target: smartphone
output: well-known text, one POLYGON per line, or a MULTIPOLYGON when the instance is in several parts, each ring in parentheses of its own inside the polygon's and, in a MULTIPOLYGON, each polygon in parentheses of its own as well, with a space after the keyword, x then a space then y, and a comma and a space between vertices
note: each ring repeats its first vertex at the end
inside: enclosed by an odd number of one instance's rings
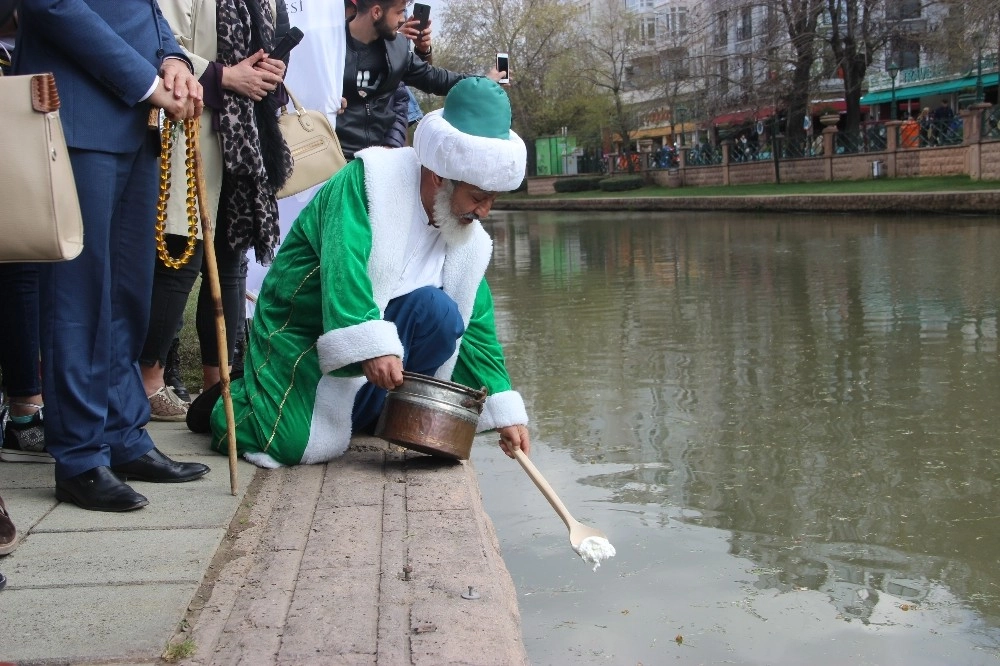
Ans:
POLYGON ((505 77, 499 80, 499 83, 504 84, 510 84, 509 59, 507 53, 498 52, 496 55, 496 69, 500 72, 505 73, 505 77))
POLYGON ((418 19, 419 23, 418 26, 419 30, 423 30, 427 28, 431 9, 429 5, 418 3, 413 3, 412 16, 418 19))
POLYGON ((302 31, 296 27, 291 27, 277 44, 269 55, 271 59, 284 60, 295 46, 301 41, 304 35, 302 31))

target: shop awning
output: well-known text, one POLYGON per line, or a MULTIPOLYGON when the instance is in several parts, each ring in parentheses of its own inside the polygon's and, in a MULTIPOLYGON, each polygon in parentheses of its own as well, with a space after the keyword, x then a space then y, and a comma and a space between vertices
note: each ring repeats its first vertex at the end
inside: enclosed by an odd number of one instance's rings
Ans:
MULTIPOLYGON (((905 87, 896 87, 895 92, 895 97, 897 101, 920 98, 932 95, 943 95, 969 88, 976 88, 976 76, 950 80, 905 87)), ((892 89, 870 93, 862 97, 860 101, 861 105, 872 105, 892 102, 892 89)), ((997 72, 982 75, 982 83, 983 87, 996 86, 1000 77, 997 72)))
POLYGON ((711 123, 718 126, 733 125, 739 125, 771 117, 774 113, 774 106, 769 106, 758 109, 744 110, 720 115, 713 118, 711 123))

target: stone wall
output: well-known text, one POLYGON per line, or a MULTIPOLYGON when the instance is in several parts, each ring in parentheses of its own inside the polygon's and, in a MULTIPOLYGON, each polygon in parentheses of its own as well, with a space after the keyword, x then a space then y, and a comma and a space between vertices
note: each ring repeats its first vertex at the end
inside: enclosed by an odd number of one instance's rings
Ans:
POLYGON ((780 162, 780 178, 782 183, 803 182, 820 182, 826 180, 826 166, 827 160, 814 158, 804 158, 784 161, 780 162))
POLYGON ((759 162, 737 163, 729 165, 729 180, 731 185, 740 185, 770 183, 774 182, 774 167, 772 161, 757 161, 759 162))
POLYGON ((981 148, 980 162, 981 176, 982 180, 1000 180, 1000 141, 994 141, 980 144, 981 148))
MULTIPOLYGON (((1000 140, 987 140, 982 142, 970 142, 964 145, 892 150, 878 152, 843 154, 784 160, 779 163, 781 183, 830 181, 872 179, 872 161, 883 161, 883 177, 903 178, 968 175, 974 179, 989 180, 1000 180, 1000 140)), ((642 172, 647 183, 665 187, 697 187, 773 183, 775 178, 773 160, 692 167, 683 166, 677 169, 650 169, 642 172)), ((543 176, 528 178, 528 193, 532 195, 555 194, 554 184, 559 177, 543 176)))
POLYGON ((554 184, 558 177, 546 176, 540 176, 538 177, 531 177, 527 178, 527 191, 529 195, 542 195, 555 194, 554 184))

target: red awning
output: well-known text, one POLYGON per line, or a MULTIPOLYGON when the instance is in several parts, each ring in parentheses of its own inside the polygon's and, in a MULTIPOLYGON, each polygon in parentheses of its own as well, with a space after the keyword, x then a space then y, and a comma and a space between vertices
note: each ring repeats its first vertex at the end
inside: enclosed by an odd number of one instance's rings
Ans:
POLYGON ((757 109, 744 110, 720 115, 715 117, 711 121, 713 125, 738 125, 768 118, 774 115, 774 106, 770 106, 757 109))
POLYGON ((814 101, 810 103, 810 108, 813 114, 819 113, 820 108, 821 110, 832 109, 839 113, 843 113, 846 112, 846 102, 842 97, 841 99, 825 100, 814 101))

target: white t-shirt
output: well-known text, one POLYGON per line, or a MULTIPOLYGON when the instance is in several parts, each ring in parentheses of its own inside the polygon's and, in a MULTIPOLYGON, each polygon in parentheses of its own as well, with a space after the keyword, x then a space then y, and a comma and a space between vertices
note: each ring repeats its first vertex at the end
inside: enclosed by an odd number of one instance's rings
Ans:
MULTIPOLYGON (((334 128, 342 94, 342 84, 346 53, 345 12, 343 2, 331 0, 287 0, 290 25, 303 31, 302 41, 292 50, 285 78, 286 85, 305 109, 324 111, 334 128)), ((279 200, 279 222, 282 240, 297 216, 322 185, 318 185, 295 195, 279 200)), ((268 270, 251 259, 247 279, 247 290, 257 294, 268 270)), ((252 306, 248 306, 248 316, 252 316, 252 306)))

